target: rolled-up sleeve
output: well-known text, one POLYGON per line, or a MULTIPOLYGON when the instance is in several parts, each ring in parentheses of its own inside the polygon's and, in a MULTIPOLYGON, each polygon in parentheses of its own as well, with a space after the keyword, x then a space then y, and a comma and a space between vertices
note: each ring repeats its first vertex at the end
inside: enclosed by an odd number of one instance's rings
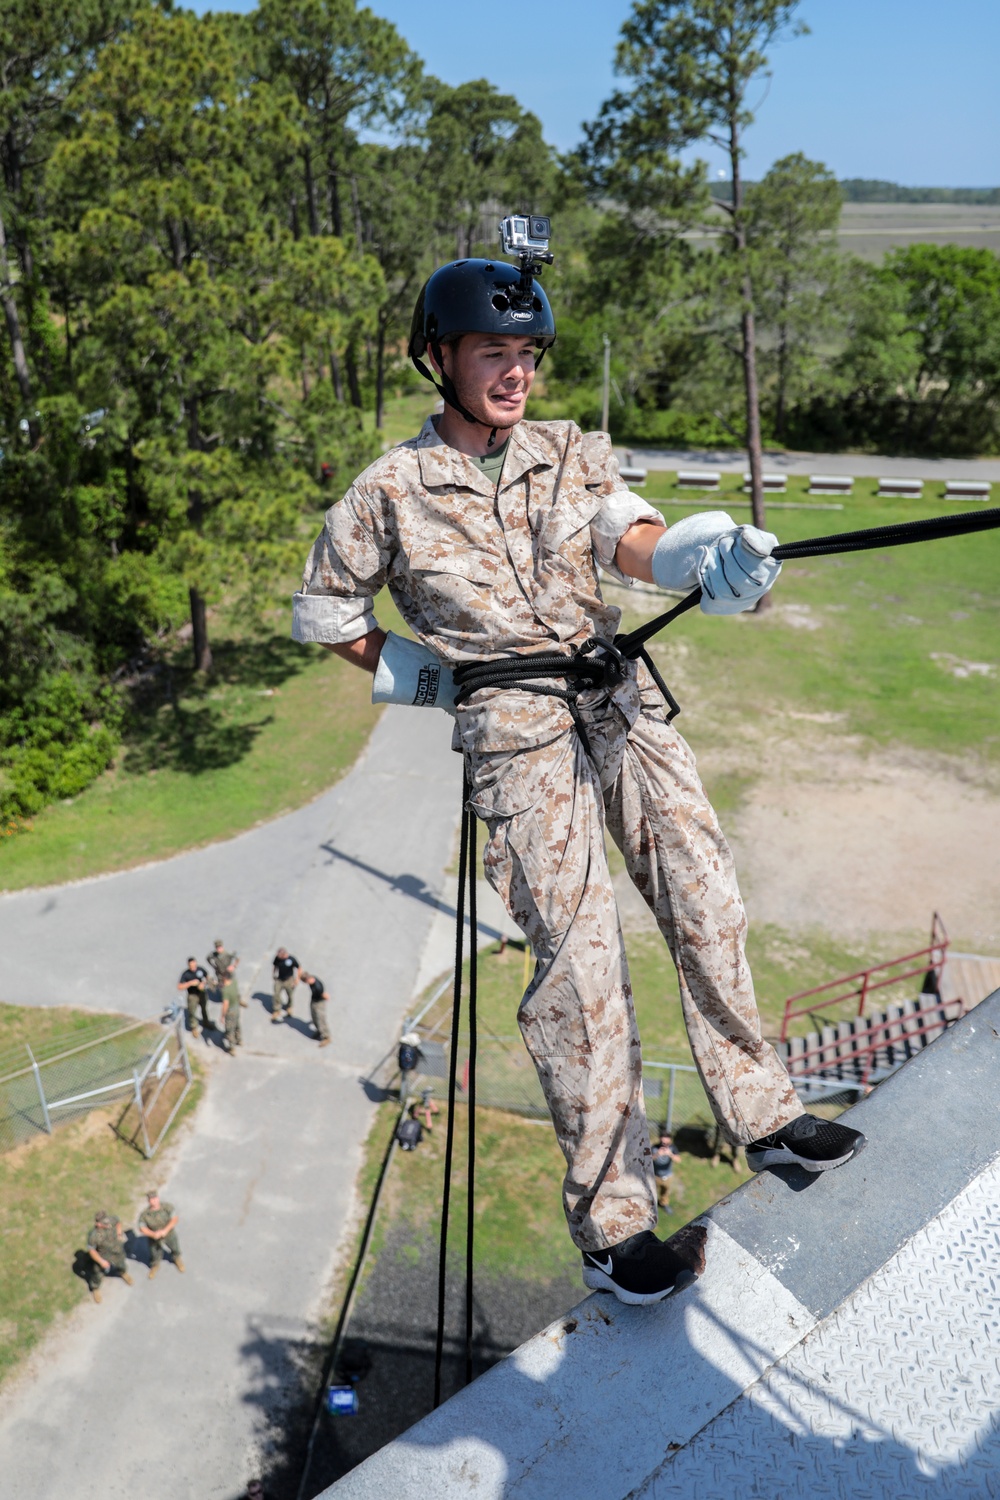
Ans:
POLYGON ((324 528, 311 549, 305 565, 301 590, 293 595, 292 637, 299 642, 333 645, 357 640, 377 627, 373 600, 385 582, 392 554, 373 503, 355 486, 327 512, 324 528))
POLYGON ((596 432, 583 435, 581 443, 581 457, 586 475, 587 488, 602 498, 603 504, 590 521, 592 545, 599 566, 622 584, 631 587, 635 580, 621 572, 615 564, 615 554, 621 538, 632 525, 638 522, 648 522, 664 526, 663 516, 653 506, 627 489, 623 480, 607 434, 596 432))

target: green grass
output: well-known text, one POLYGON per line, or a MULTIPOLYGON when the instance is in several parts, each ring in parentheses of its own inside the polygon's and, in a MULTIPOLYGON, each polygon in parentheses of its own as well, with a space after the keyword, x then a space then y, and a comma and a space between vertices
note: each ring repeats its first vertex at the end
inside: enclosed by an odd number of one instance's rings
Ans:
MULTIPOLYGON (((249 634, 223 612, 213 634, 214 672, 208 677, 192 672, 189 647, 168 648, 137 692, 132 719, 115 765, 73 801, 46 808, 25 830, 0 842, 0 889, 10 890, 64 881, 128 867, 230 836, 305 804, 337 781, 353 765, 381 712, 370 704, 371 678, 317 646, 301 646, 288 638, 289 614, 282 609, 268 620, 267 629, 249 634)), ((404 629, 387 596, 380 601, 380 618, 387 628, 404 629)))
MULTIPOLYGON (((0 1238, 5 1248, 0 1260, 0 1383, 28 1356, 58 1317, 89 1297, 85 1282, 73 1272, 75 1253, 83 1249, 97 1209, 108 1208, 128 1227, 134 1225, 145 1188, 157 1179, 162 1163, 151 1164, 113 1134, 112 1125, 122 1109, 122 1102, 60 1127, 0 1156, 0 1238)), ((29 1039, 33 1049, 46 1050, 65 1039, 90 1038, 95 1017, 63 1008, 45 1009, 5 1006, 0 1007, 0 1037, 6 1052, 15 1040, 29 1039)), ((174 1139, 178 1123, 192 1116, 203 1088, 197 1077, 167 1139, 174 1139)), ((112 1280, 105 1298, 129 1294, 129 1288, 112 1280)), ((103 1017, 104 1024, 126 1025, 128 1017, 103 1017)))
MULTIPOLYGON (((696 748, 736 741, 744 724, 773 734, 775 710, 837 715, 838 732, 860 736, 869 745, 973 756, 995 766, 1000 760, 1000 536, 995 532, 863 553, 786 563, 773 595, 777 608, 759 615, 720 621, 693 611, 655 640, 653 653, 684 707, 682 728, 696 748)), ((875 498, 876 480, 861 480, 842 512, 769 511, 768 522, 783 542, 962 510, 933 497, 919 501, 875 498)), ((721 509, 738 492, 738 477, 728 476, 728 489, 699 503, 721 509)), ((668 497, 672 476, 653 475, 646 492, 652 501, 668 497)), ((789 500, 803 499, 807 480, 789 480, 789 500)), ((685 512, 665 506, 668 525, 685 512)))
MULTIPOLYGON (((569 1238, 561 1203, 561 1183, 566 1166, 549 1122, 533 1122, 496 1110, 477 1110, 475 1269, 478 1277, 548 1282, 560 1277, 579 1278, 579 1254, 569 1238)), ((403 1254, 418 1255, 422 1245, 436 1241, 439 1226, 447 1105, 443 1103, 432 1132, 415 1152, 392 1160, 366 1267, 366 1276, 386 1249, 389 1231, 405 1227, 403 1254)), ((688 1132, 679 1139, 682 1160, 675 1171, 673 1194, 675 1214, 661 1219, 661 1233, 667 1233, 702 1212, 742 1182, 746 1174, 726 1159, 713 1167, 703 1132, 688 1132)), ((464 1232, 467 1210, 467 1108, 458 1105, 455 1123, 455 1152, 452 1175, 450 1256, 457 1270, 464 1255, 464 1232)), ((372 1182, 396 1117, 397 1105, 382 1105, 370 1136, 362 1181, 372 1182)))

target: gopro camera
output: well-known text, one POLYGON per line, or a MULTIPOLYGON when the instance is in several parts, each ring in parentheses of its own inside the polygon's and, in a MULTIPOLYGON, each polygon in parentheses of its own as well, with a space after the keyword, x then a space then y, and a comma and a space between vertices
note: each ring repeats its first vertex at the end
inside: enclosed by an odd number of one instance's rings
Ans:
POLYGON ((510 215, 500 220, 499 231, 503 253, 509 255, 517 255, 524 259, 536 260, 547 264, 552 262, 553 257, 549 251, 551 228, 549 216, 536 215, 510 215))

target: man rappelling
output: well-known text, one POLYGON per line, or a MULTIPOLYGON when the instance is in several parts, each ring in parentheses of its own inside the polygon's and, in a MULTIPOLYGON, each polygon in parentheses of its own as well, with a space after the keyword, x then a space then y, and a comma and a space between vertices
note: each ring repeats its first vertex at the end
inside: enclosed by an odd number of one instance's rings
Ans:
POLYGON ((373 463, 328 512, 294 600, 294 637, 323 645, 374 675, 373 701, 445 707, 455 715, 454 745, 464 756, 471 806, 488 827, 484 872, 529 942, 537 967, 517 1013, 520 1030, 538 1073, 567 1166, 562 1198, 571 1236, 582 1254, 584 1283, 633 1304, 660 1301, 695 1276, 671 1246, 656 1239, 657 1198, 641 1084, 641 1055, 624 944, 604 844, 608 830, 672 952, 691 1049, 717 1121, 754 1170, 791 1162, 815 1173, 847 1163, 865 1144, 859 1131, 805 1114, 779 1057, 763 1039, 745 948, 746 920, 730 851, 697 775, 692 753, 665 713, 664 699, 644 662, 622 658, 613 645, 621 613, 602 598, 599 569, 629 587, 636 579, 675 591, 700 588, 703 611, 724 616, 752 608, 779 576, 775 537, 713 510, 667 526, 656 510, 624 486, 607 433, 583 433, 572 421, 525 422, 524 411, 538 365, 555 340, 554 318, 538 277, 547 254, 548 220, 512 218, 502 225, 504 249, 520 260, 460 260, 438 268, 419 294, 410 335, 409 357, 444 397, 443 412, 373 463), (373 599, 386 586, 416 641, 379 629, 373 599))

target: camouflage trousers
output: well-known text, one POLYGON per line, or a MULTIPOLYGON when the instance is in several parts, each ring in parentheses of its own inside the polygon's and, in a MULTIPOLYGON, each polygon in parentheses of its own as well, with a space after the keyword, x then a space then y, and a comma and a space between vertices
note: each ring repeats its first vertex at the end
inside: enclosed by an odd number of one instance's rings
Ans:
POLYGON ((88 1255, 85 1267, 87 1285, 92 1292, 100 1287, 106 1275, 116 1274, 122 1276, 127 1275, 127 1262, 123 1246, 118 1257, 104 1252, 104 1257, 109 1263, 110 1271, 106 1272, 88 1255))
POLYGON ((692 1053, 717 1119, 731 1141, 745 1145, 803 1113, 786 1072, 772 1047, 762 1040, 752 980, 744 954, 746 920, 730 851, 698 777, 692 752, 655 705, 641 702, 634 679, 623 711, 609 701, 584 711, 591 756, 573 729, 537 749, 468 753, 472 805, 489 829, 483 864, 487 877, 531 945, 537 968, 517 1013, 520 1030, 538 1073, 566 1162, 562 1199, 571 1234, 579 1249, 601 1250, 657 1223, 657 1206, 641 1080, 641 1054, 622 933, 605 850, 605 827, 621 850, 630 876, 654 915, 678 970, 681 1002, 692 1053))
POLYGON ((169 1250, 173 1259, 179 1258, 182 1254, 176 1229, 172 1229, 167 1235, 160 1239, 147 1238, 150 1267, 158 1265, 162 1261, 165 1249, 169 1250))
POLYGON ((241 1018, 238 990, 234 986, 231 993, 225 994, 227 1002, 227 1009, 225 1017, 225 1044, 230 1050, 233 1046, 242 1044, 241 1018))

